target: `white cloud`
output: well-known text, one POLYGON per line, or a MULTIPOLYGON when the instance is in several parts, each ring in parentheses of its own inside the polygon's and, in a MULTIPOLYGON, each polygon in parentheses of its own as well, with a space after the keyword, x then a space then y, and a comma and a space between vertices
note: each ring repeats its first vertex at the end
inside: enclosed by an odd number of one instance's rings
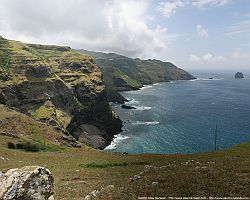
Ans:
POLYGON ((209 54, 204 54, 206 55, 202 56, 203 60, 205 60, 205 61, 213 59, 214 56, 212 54, 208 53, 209 54))
POLYGON ((209 35, 207 30, 200 25, 197 25, 196 27, 196 31, 199 36, 205 38, 207 38, 209 35))
POLYGON ((174 1, 160 2, 157 9, 157 10, 161 12, 164 16, 169 17, 173 14, 175 13, 178 8, 186 6, 185 5, 185 3, 181 0, 172 0, 174 1))
POLYGON ((207 53, 207 54, 200 56, 194 55, 196 54, 191 54, 189 58, 190 61, 193 62, 216 62, 225 61, 226 59, 225 57, 221 56, 216 56, 210 53, 207 53))
POLYGON ((231 1, 232 0, 170 0, 166 1, 167 0, 159 2, 157 9, 160 12, 166 17, 169 17, 175 13, 176 13, 177 9, 183 7, 195 7, 201 9, 203 9, 211 7, 219 7, 225 5, 231 1))
POLYGON ((17 0, 1 0, 0 13, 0 34, 5 37, 28 42, 51 44, 69 45, 75 48, 82 48, 94 50, 120 53, 128 56, 151 57, 165 48, 176 36, 175 34, 170 34, 167 29, 159 26, 153 27, 148 25, 149 18, 148 14, 149 4, 148 0, 127 0, 121 1, 111 0, 107 1, 93 0, 76 0, 72 1, 64 0, 45 0, 41 1, 27 0, 23 1, 17 0))
POLYGON ((192 56, 191 54, 189 60, 192 62, 197 62, 201 61, 201 57, 200 57, 196 55, 192 54, 192 56))
POLYGON ((205 8, 214 6, 217 7, 222 6, 230 2, 232 0, 192 0, 192 5, 199 8, 205 8))
POLYGON ((248 51, 242 51, 241 49, 237 48, 232 52, 231 58, 232 56, 232 59, 239 60, 244 60, 246 63, 246 61, 249 62, 250 60, 250 52, 248 51))
POLYGON ((227 30, 226 35, 229 36, 235 36, 245 33, 243 34, 248 33, 250 33, 250 19, 245 19, 245 20, 235 23, 228 27, 227 26, 227 30))

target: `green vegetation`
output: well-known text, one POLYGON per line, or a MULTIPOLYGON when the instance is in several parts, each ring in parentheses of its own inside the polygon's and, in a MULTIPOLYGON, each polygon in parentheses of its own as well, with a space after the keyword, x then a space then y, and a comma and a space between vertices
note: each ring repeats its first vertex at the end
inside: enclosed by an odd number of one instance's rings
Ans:
POLYGON ((67 140, 63 143, 62 138, 63 134, 59 131, 57 131, 52 127, 40 122, 36 121, 30 117, 13 110, 5 106, 0 104, 0 125, 1 129, 0 134, 0 138, 5 136, 7 140, 3 140, 2 146, 3 145, 9 148, 18 149, 23 149, 29 151, 59 151, 63 150, 65 146, 68 146, 67 140))
MULTIPOLYGON (((99 144, 96 148, 103 148, 111 140, 113 135, 117 134, 121 130, 122 123, 118 118, 114 118, 108 104, 107 96, 101 72, 95 63, 92 57, 66 47, 51 45, 27 44, 21 42, 0 38, 0 61, 1 65, 0 70, 0 103, 12 107, 25 114, 31 116, 35 119, 54 127, 62 134, 67 132, 73 135, 77 138, 81 132, 80 125, 85 124, 90 124, 96 126, 100 131, 103 142, 99 144)), ((90 140, 92 142, 90 137, 84 141, 90 140)))
POLYGON ((16 145, 16 149, 22 149, 26 151, 32 152, 47 151, 52 152, 56 151, 60 151, 64 149, 64 148, 58 145, 53 144, 48 142, 49 141, 43 141, 39 139, 28 140, 23 138, 23 139, 19 141, 16 145))
POLYGON ((0 36, 0 50, 1 48, 0 55, 0 69, 6 69, 8 67, 9 63, 9 53, 8 40, 5 39, 0 36))
POLYGON ((138 89, 145 84, 149 84, 159 82, 174 80, 184 80, 195 79, 192 75, 169 62, 163 62, 159 60, 151 59, 146 60, 136 59, 129 58, 124 56, 112 53, 105 53, 82 50, 79 51, 92 56, 95 60, 97 64, 101 69, 103 73, 104 81, 110 95, 109 96, 111 101, 116 100, 118 96, 112 93, 119 91, 138 89))
POLYGON ((16 143, 18 144, 16 145, 18 149, 24 149, 25 151, 32 152, 37 152, 41 151, 41 149, 39 143, 38 143, 31 141, 21 141, 20 143, 16 143))
POLYGON ((56 151, 60 151, 65 149, 58 145, 51 144, 48 142, 43 141, 39 140, 29 140, 23 139, 19 141, 17 142, 19 143, 7 142, 9 150, 10 149, 15 149, 24 150, 28 152, 32 152, 47 151, 52 152, 56 151))
POLYGON ((92 57, 91 57, 88 55, 80 53, 76 51, 67 51, 62 54, 61 62, 62 61, 64 63, 69 63, 76 62, 84 64, 85 67, 91 67, 92 65, 91 61, 92 62, 93 61, 92 57))
POLYGON ((100 168, 117 167, 123 167, 137 165, 145 165, 150 163, 144 161, 128 162, 118 162, 120 163, 114 162, 107 162, 99 161, 97 162, 93 162, 85 164, 80 164, 79 166, 86 168, 100 168))
POLYGON ((52 106, 49 106, 51 107, 43 105, 41 106, 35 111, 34 116, 34 117, 39 119, 40 118, 52 118, 53 113, 55 109, 54 110, 52 106))
POLYGON ((229 149, 221 151, 198 154, 186 155, 151 155, 147 154, 139 155, 128 155, 110 154, 89 148, 85 146, 79 149, 67 149, 55 152, 44 152, 34 153, 9 149, 6 146, 6 142, 12 139, 5 136, 0 136, 0 155, 6 159, 0 161, 0 167, 1 171, 5 171, 11 168, 15 168, 30 165, 36 165, 45 166, 53 173, 55 180, 55 199, 70 199, 74 200, 83 199, 88 194, 94 190, 100 190, 110 185, 114 185, 114 191, 104 191, 98 199, 112 200, 136 199, 140 196, 160 196, 167 197, 174 196, 178 197, 189 196, 203 196, 207 197, 211 196, 224 197, 250 197, 250 192, 249 188, 250 180, 250 156, 250 143, 241 144, 229 149), (131 180, 135 175, 139 176, 138 180, 131 180), (151 184, 154 182, 158 182, 156 187, 151 184), (153 166, 149 166, 148 163, 153 166))
POLYGON ((105 67, 107 68, 103 68, 102 71, 104 75, 105 83, 110 90, 114 89, 115 90, 119 91, 128 90, 128 88, 133 89, 141 88, 142 84, 135 80, 131 78, 120 70, 119 68, 105 67))
MULTIPOLYGON (((0 36, 0 72, 1 74, 5 73, 11 76, 12 79, 8 81, 4 80, 4 82, 0 79, 1 84, 19 84, 28 79, 31 82, 44 82, 48 80, 48 77, 37 77, 30 75, 24 73, 30 68, 47 67, 50 72, 57 73, 73 73, 68 69, 71 67, 78 66, 84 68, 89 68, 93 69, 88 73, 90 76, 93 70, 94 76, 85 77, 86 73, 79 70, 79 77, 81 78, 82 76, 91 83, 92 79, 96 80, 96 72, 99 72, 98 76, 101 77, 100 73, 97 68, 93 64, 93 59, 89 56, 72 50, 68 47, 59 46, 51 45, 27 44, 16 41, 10 40, 5 39, 0 36)), ((60 76, 50 78, 60 78, 60 76)))

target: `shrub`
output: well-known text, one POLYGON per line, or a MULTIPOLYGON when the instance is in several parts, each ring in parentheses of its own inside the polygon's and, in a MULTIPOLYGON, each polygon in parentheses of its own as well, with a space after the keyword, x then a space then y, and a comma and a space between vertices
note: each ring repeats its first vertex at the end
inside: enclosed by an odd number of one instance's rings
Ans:
POLYGON ((128 166, 145 165, 150 163, 143 161, 136 161, 134 162, 115 162, 117 163, 109 162, 94 162, 86 164, 80 164, 79 166, 87 168, 100 168, 117 167, 124 167, 128 166))
POLYGON ((24 149, 26 151, 32 152, 47 151, 51 152, 60 151, 65 149, 57 145, 53 144, 47 143, 38 139, 34 139, 32 140, 24 140, 20 141, 17 145, 20 147, 17 149, 24 149))
POLYGON ((41 150, 39 144, 30 142, 31 141, 26 141, 28 142, 25 142, 21 145, 23 145, 23 149, 30 152, 37 152, 41 150))
POLYGON ((23 149, 24 148, 22 143, 17 143, 16 146, 17 149, 23 149))
POLYGON ((16 145, 13 143, 12 142, 8 142, 8 144, 7 144, 9 149, 16 149, 16 145))

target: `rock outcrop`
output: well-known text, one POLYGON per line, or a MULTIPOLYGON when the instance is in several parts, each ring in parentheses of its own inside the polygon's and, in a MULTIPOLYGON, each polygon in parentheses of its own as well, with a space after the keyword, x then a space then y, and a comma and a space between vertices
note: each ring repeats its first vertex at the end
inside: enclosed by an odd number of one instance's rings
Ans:
POLYGON ((123 104, 121 107, 125 109, 137 109, 135 107, 123 104))
POLYGON ((11 169, 4 174, 0 172, 0 199, 3 200, 50 200, 54 199, 53 196, 53 184, 54 180, 52 175, 50 171, 44 167, 34 166, 27 166, 22 168, 16 169, 11 169))
POLYGON ((236 80, 237 79, 241 79, 245 77, 244 76, 242 72, 237 72, 235 75, 236 80))
MULTIPOLYGON (((84 124, 90 124, 100 130, 100 136, 104 142, 99 146, 95 144, 94 147, 102 149, 109 144, 115 134, 121 130, 122 124, 121 120, 113 113, 109 105, 105 86, 102 79, 102 74, 92 57, 72 50, 68 47, 64 47, 45 45, 26 44, 19 42, 7 40, 0 37, 0 49, 1 53, 0 64, 0 75, 0 103, 17 109, 24 114, 31 116, 35 119, 53 126, 58 130, 69 133, 78 139, 82 131, 80 127, 84 124)), ((91 145, 91 132, 85 143, 91 145)))

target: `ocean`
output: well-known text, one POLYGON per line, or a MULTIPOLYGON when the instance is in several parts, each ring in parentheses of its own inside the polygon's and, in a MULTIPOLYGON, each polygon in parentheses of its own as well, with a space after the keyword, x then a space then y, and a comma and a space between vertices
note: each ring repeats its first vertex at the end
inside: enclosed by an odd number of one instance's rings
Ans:
POLYGON ((177 81, 158 83, 146 86, 139 90, 133 91, 122 92, 122 95, 129 100, 126 104, 137 108, 132 110, 121 108, 120 104, 112 104, 113 108, 124 122, 123 130, 120 134, 116 135, 112 143, 104 150, 114 152, 126 152, 131 154, 150 153, 164 153, 169 154, 206 152, 214 150, 214 134, 216 125, 218 126, 217 139, 217 149, 224 149, 246 141, 250 141, 250 75, 245 74, 246 79, 234 79, 234 73, 219 73, 215 74, 211 73, 192 73, 199 79, 188 81, 177 81), (213 77, 213 79, 208 78, 213 77))

